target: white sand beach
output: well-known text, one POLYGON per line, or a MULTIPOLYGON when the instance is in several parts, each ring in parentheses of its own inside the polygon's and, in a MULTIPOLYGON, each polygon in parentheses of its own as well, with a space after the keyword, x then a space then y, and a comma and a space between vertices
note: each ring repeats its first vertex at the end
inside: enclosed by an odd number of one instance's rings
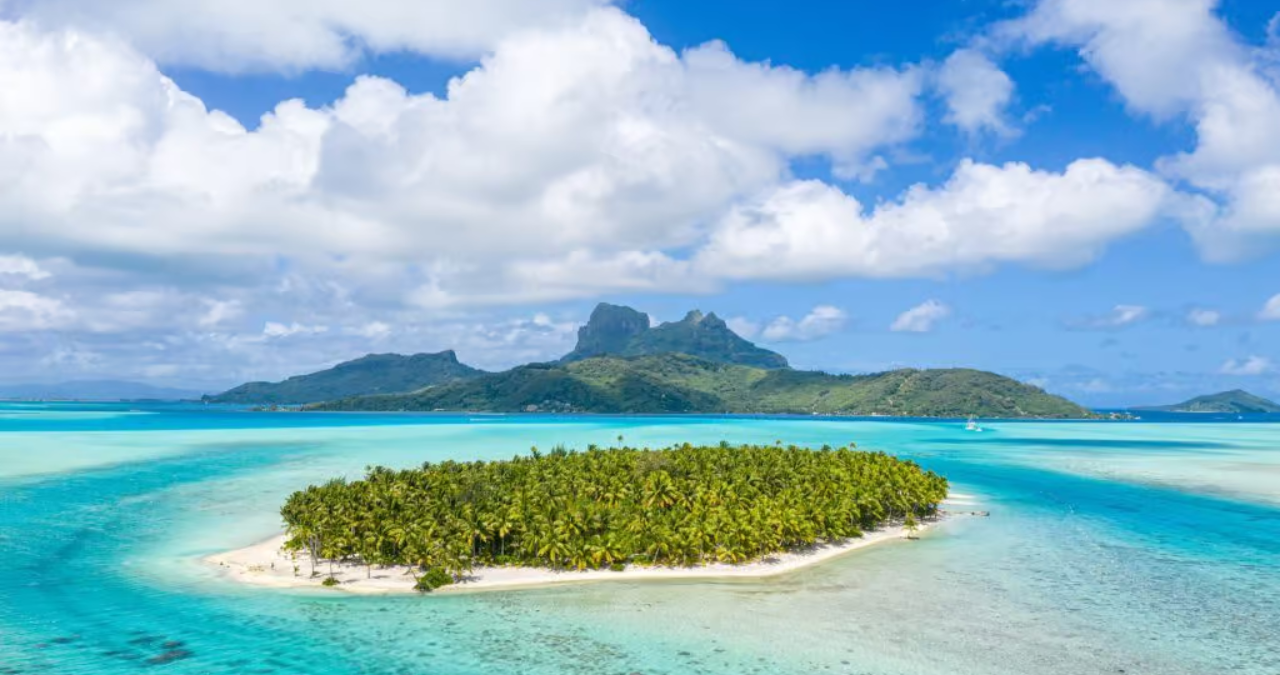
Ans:
MULTIPOLYGON (((736 565, 718 563, 692 567, 653 567, 631 566, 620 572, 605 570, 567 571, 522 567, 478 567, 462 582, 441 588, 435 592, 460 592, 511 589, 597 581, 659 580, 769 577, 815 565, 859 549, 886 542, 908 540, 908 532, 901 526, 866 533, 863 537, 835 545, 820 545, 808 550, 778 554, 756 562, 736 565)), ((279 535, 249 547, 204 558, 204 562, 216 567, 231 579, 250 584, 279 588, 318 588, 328 575, 331 566, 325 561, 316 566, 319 576, 311 577, 311 561, 304 555, 294 557, 282 550, 285 535, 279 535)), ((363 564, 336 564, 332 565, 333 575, 340 583, 332 589, 365 594, 414 593, 415 579, 408 567, 399 566, 366 568, 363 564)), ((924 532, 932 523, 921 523, 919 530, 924 532)))

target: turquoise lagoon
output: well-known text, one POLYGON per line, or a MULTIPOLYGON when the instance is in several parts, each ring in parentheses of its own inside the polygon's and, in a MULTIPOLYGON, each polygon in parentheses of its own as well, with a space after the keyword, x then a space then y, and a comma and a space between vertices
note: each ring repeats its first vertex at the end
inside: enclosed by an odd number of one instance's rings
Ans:
POLYGON ((0 404, 0 673, 334 674, 629 673, 838 673, 887 675, 1278 674, 1280 670, 1280 425, 1273 421, 1171 417, 1152 423, 989 422, 979 434, 956 422, 804 419, 264 414, 206 407, 0 404), (429 596, 353 597, 332 591, 280 591, 238 586, 198 562, 204 555, 253 543, 277 531, 276 508, 291 490, 338 475, 359 476, 366 465, 412 466, 425 460, 508 457, 532 446, 613 444, 621 434, 629 445, 729 441, 857 444, 909 457, 943 474, 991 518, 952 518, 917 542, 885 544, 783 577, 750 581, 612 582, 531 590, 429 596))

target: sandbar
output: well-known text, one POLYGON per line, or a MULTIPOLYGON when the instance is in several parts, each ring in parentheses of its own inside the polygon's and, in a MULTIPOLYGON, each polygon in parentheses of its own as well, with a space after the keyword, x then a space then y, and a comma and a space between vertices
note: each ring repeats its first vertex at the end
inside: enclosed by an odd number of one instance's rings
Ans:
MULTIPOLYGON (((820 544, 807 549, 775 554, 757 561, 739 564, 718 563, 687 567, 629 565, 622 571, 600 570, 558 570, 517 566, 476 568, 458 583, 438 589, 436 593, 516 589, 601 581, 663 580, 770 577, 812 566, 860 549, 887 542, 908 540, 910 532, 898 525, 866 533, 862 537, 837 543, 820 544)), ((227 578, 244 583, 275 588, 318 588, 330 574, 340 583, 330 589, 362 594, 414 593, 415 576, 409 566, 374 566, 371 570, 362 564, 320 561, 312 577, 311 561, 304 553, 295 557, 282 549, 286 537, 281 534, 248 547, 203 558, 203 562, 216 568, 227 578)), ((926 522, 918 527, 923 532, 933 524, 926 522)))

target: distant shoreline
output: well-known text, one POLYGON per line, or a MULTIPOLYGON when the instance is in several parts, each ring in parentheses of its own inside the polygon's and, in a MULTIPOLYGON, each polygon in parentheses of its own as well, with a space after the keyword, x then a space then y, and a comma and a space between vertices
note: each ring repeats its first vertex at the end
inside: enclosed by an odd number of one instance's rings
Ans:
MULTIPOLYGON (((440 410, 314 410, 298 408, 298 404, 282 405, 275 409, 263 407, 243 408, 246 404, 210 403, 211 406, 242 406, 242 411, 250 413, 300 413, 330 415, 375 416, 409 415, 414 416, 458 416, 467 415, 497 417, 578 417, 607 418, 611 417, 724 418, 741 418, 819 420, 828 419, 851 420, 917 420, 966 422, 970 416, 944 416, 818 413, 731 413, 703 412, 588 412, 440 410)), ((989 416, 972 416, 977 421, 1012 422, 1078 422, 1135 421, 1131 418, 1112 416, 1108 413, 1096 413, 1090 417, 1041 417, 1031 416, 1011 417, 989 416)))
MULTIPOLYGON (((434 593, 453 593, 529 589, 570 584, 615 581, 705 580, 766 578, 818 565, 851 552, 887 542, 909 540, 909 533, 902 525, 865 533, 862 537, 835 544, 820 544, 808 549, 775 554, 758 561, 740 564, 717 563, 691 567, 652 567, 632 565, 618 572, 608 570, 564 571, 530 567, 478 567, 460 582, 437 589, 434 593)), ((201 558, 202 563, 217 570, 223 578, 244 584, 277 589, 324 589, 364 595, 413 594, 416 580, 408 566, 375 566, 371 571, 360 563, 333 563, 333 575, 339 582, 338 586, 325 587, 321 584, 329 576, 330 564, 323 561, 316 566, 317 576, 311 577, 311 563, 304 554, 294 558, 282 550, 286 535, 281 534, 247 547, 201 558)), ((972 504, 968 495, 953 495, 947 500, 962 509, 972 504)), ((953 514, 944 514, 943 518, 919 524, 918 532, 924 532, 953 514)))

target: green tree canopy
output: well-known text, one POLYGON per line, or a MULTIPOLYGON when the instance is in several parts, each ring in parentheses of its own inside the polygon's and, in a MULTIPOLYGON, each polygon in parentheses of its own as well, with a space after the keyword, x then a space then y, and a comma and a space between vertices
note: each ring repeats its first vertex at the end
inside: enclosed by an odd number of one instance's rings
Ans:
POLYGON ((947 480, 914 464, 886 454, 825 447, 818 449, 760 445, 695 447, 687 444, 658 450, 629 448, 537 451, 505 461, 427 463, 415 470, 370 469, 363 481, 336 480, 293 493, 282 508, 291 550, 308 551, 314 559, 358 560, 368 564, 406 564, 460 575, 474 566, 510 564, 565 569, 596 569, 624 564, 693 565, 711 562, 741 563, 775 553, 854 538, 887 523, 932 516, 948 492, 947 480))

